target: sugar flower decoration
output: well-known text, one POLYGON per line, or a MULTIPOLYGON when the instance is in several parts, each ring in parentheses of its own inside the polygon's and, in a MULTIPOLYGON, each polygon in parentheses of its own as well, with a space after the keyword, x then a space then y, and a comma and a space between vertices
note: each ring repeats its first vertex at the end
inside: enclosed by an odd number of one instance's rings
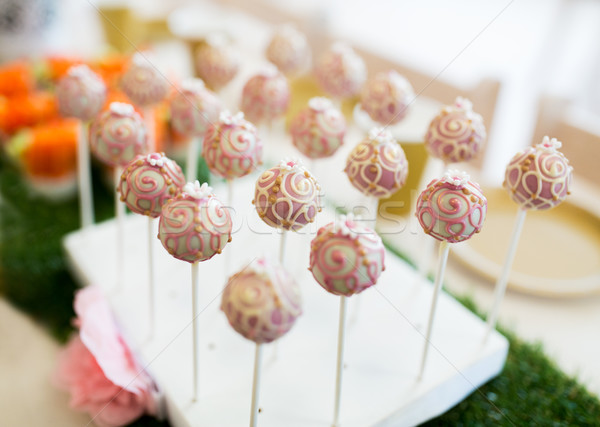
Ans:
POLYGON ((458 170, 447 170, 444 174, 442 181, 453 185, 457 187, 461 187, 466 185, 469 181, 470 177, 466 172, 458 170))
POLYGON ((376 142, 381 144, 395 141, 395 140, 390 131, 384 128, 380 127, 375 127, 369 131, 369 139, 376 142))
POLYGON ((201 185, 197 179, 195 182, 189 182, 184 185, 182 192, 187 194, 196 199, 201 199, 206 198, 213 194, 213 189, 206 182, 201 185))
POLYGON ((130 104, 118 102, 112 102, 109 107, 110 111, 118 115, 124 116, 128 116, 134 113, 134 107, 130 104))
POLYGON ((328 98, 322 97, 314 97, 309 100, 308 105, 311 110, 316 111, 323 111, 332 108, 333 106, 332 102, 328 98))

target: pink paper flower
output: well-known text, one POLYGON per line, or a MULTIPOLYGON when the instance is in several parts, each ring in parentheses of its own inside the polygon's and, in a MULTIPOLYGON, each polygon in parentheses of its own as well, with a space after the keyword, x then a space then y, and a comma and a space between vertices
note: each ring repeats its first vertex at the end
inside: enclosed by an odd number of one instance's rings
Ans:
POLYGON ((94 287, 86 287, 75 295, 74 307, 78 318, 74 321, 79 328, 79 335, 73 337, 60 357, 56 374, 56 381, 58 386, 70 392, 71 396, 70 406, 75 409, 88 412, 97 426, 122 426, 130 423, 144 414, 157 415, 158 409, 157 399, 158 391, 152 380, 144 370, 138 365, 118 329, 109 307, 100 290, 94 287))

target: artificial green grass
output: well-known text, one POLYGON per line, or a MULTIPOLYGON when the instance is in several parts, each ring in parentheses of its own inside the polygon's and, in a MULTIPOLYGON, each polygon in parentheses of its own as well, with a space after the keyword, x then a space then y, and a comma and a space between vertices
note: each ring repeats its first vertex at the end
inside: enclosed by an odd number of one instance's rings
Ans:
MULTIPOLYGON (((78 200, 60 203, 54 203, 30 197, 17 169, 0 156, 0 190, 2 197, 0 204, 0 292, 14 304, 31 315, 46 327, 59 340, 64 342, 73 330, 71 323, 73 316, 72 302, 76 284, 68 272, 61 244, 62 235, 79 227, 78 200)), ((501 330, 509 340, 510 348, 507 363, 501 375, 484 385, 450 411, 425 424, 431 426, 539 425, 544 426, 600 426, 600 402, 573 379, 565 375, 544 353, 540 345, 523 342, 509 331, 501 330)), ((94 189, 96 216, 98 221, 108 218, 113 214, 113 193, 98 183, 94 189)), ((145 416, 134 423, 135 426, 158 426, 167 425, 145 416)), ((469 298, 458 297, 467 308, 482 316, 469 298)), ((200 165, 201 177, 209 176, 204 164, 200 165)), ((398 253, 400 257, 411 262, 404 254, 398 253)))

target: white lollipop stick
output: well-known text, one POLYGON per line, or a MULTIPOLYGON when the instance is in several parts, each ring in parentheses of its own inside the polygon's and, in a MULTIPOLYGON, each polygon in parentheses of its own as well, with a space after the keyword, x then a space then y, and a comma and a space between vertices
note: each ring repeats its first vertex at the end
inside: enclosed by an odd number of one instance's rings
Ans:
MULTIPOLYGON (((226 209, 233 209, 232 205, 233 201, 233 182, 230 178, 227 181, 227 202, 226 209)), ((231 257, 231 248, 225 252, 224 256, 225 276, 228 277, 230 271, 231 257)))
POLYGON ((193 395, 192 400, 197 402, 198 394, 198 339, 197 335, 198 331, 198 298, 199 276, 199 262, 194 262, 191 267, 192 279, 192 316, 193 352, 193 395))
POLYGON ((436 275, 433 296, 428 322, 423 353, 421 361, 421 364, 418 376, 418 380, 421 380, 424 372, 428 351, 430 346, 430 342, 436 307, 439 294, 441 290, 443 280, 449 252, 449 243, 445 241, 440 242, 438 268, 436 275))
POLYGON ((340 296, 339 326, 338 331, 338 348, 336 370, 335 402, 334 403, 334 414, 332 426, 335 427, 339 426, 339 421, 341 397, 342 379, 344 352, 346 310, 346 296, 340 296))
POLYGON ((280 243, 279 257, 279 261, 282 266, 284 266, 285 253, 286 247, 286 240, 287 234, 288 234, 286 230, 282 230, 281 234, 280 243))
POLYGON ((149 152, 156 152, 156 145, 155 122, 155 117, 154 110, 152 106, 148 106, 143 109, 144 122, 146 127, 147 132, 149 152))
POLYGON ((257 419, 258 415, 259 403, 259 395, 261 378, 262 352, 262 344, 257 343, 256 345, 255 356, 254 371, 252 393, 251 413, 250 420, 250 427, 256 427, 258 422, 257 419))
POLYGON ((125 252, 124 247, 124 230, 125 208, 125 204, 121 202, 119 193, 116 189, 120 181, 122 171, 120 166, 115 166, 113 172, 114 185, 115 191, 115 213, 117 225, 116 230, 117 234, 116 239, 117 244, 116 253, 116 275, 117 289, 121 288, 123 284, 124 256, 125 252))
POLYGON ((197 167, 200 148, 203 141, 203 137, 192 137, 188 143, 188 147, 186 167, 186 178, 188 182, 193 182, 197 179, 197 167))
POLYGON ((154 256, 154 241, 156 234, 154 224, 154 218, 148 215, 148 226, 147 230, 148 238, 148 257, 149 279, 149 323, 150 337, 153 337, 155 330, 155 279, 154 256))
POLYGON ((505 260, 504 265, 495 287, 494 303, 491 311, 488 317, 486 331, 483 342, 486 343, 492 330, 495 329, 500 306, 504 296, 509 276, 516 252, 520 236, 527 212, 526 209, 520 208, 516 218, 509 248, 505 260))
POLYGON ((87 123, 79 122, 78 129, 77 157, 79 194, 80 216, 80 224, 82 228, 86 228, 90 226, 94 223, 94 215, 91 176, 90 159, 90 155, 88 137, 86 132, 88 128, 87 123))

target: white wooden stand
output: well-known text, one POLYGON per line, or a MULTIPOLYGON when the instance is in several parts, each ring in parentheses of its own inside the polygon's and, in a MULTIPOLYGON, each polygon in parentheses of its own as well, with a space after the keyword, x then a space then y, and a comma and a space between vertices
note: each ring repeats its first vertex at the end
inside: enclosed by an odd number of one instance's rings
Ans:
MULTIPOLYGON (((192 402, 192 330, 189 313, 191 290, 189 284, 189 265, 169 256, 158 239, 154 240, 156 260, 156 320, 154 337, 149 339, 147 280, 147 218, 131 214, 126 219, 124 274, 123 286, 117 290, 113 252, 115 221, 110 221, 91 226, 85 234, 76 231, 65 238, 64 245, 74 272, 83 284, 94 283, 104 289, 127 341, 164 392, 170 421, 175 426, 241 426, 249 423, 255 345, 232 330, 220 308, 221 295, 226 279, 224 275, 224 255, 203 263, 199 292, 199 348, 200 394, 196 403, 192 402)), ((501 371, 508 352, 508 341, 494 330, 485 345, 481 341, 486 324, 445 293, 440 294, 426 371, 420 382, 417 378, 433 288, 430 283, 418 277, 415 271, 391 253, 386 253, 386 269, 376 286, 360 294, 361 315, 357 322, 348 325, 345 338, 344 379, 339 426, 412 426, 442 414, 501 371)), ((288 236, 286 267, 298 280, 303 294, 303 313, 292 330, 277 342, 277 358, 271 357, 274 345, 265 345, 258 426, 331 426, 335 385, 339 299, 327 293, 315 282, 308 270, 310 241, 318 228, 333 219, 333 212, 323 210, 316 223, 288 236)), ((279 236, 259 219, 250 203, 252 182, 248 181, 237 194, 246 195, 248 200, 239 200, 234 220, 233 241, 223 250, 230 251, 231 271, 238 271, 262 253, 277 258, 279 236)), ((357 301, 352 296, 348 302, 350 312, 357 301)))

